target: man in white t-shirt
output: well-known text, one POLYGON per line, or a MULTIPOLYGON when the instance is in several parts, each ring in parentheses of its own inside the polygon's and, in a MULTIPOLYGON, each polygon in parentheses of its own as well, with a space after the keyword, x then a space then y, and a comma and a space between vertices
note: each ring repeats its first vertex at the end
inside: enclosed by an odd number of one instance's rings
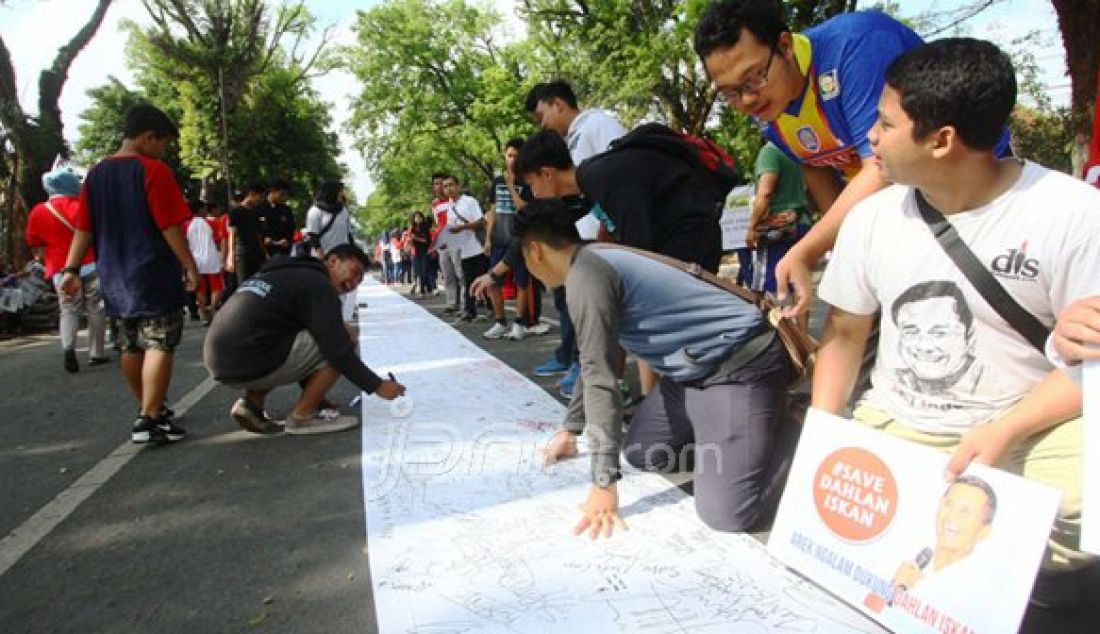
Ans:
MULTIPOLYGON (((485 220, 479 204, 473 197, 462 193, 461 185, 457 177, 449 174, 443 181, 444 196, 450 201, 445 230, 448 235, 448 249, 456 251, 461 259, 462 280, 473 280, 488 271, 489 261, 484 252, 484 248, 477 236, 477 231, 484 228, 485 220)), ((469 284, 463 284, 461 295, 464 301, 464 313, 456 322, 473 322, 477 317, 477 299, 470 293, 469 284)))
MULTIPOLYGON (((576 96, 570 84, 562 79, 534 86, 527 96, 526 108, 540 128, 555 131, 565 139, 574 165, 578 166, 587 159, 608 149, 612 142, 627 134, 625 128, 607 112, 597 109, 580 110, 576 96)), ((560 318, 561 341, 554 358, 534 369, 535 375, 550 375, 563 372, 567 373, 560 383, 562 395, 569 399, 580 372, 576 349, 575 334, 568 312, 564 286, 554 290, 554 302, 560 318)), ((596 240, 599 234, 600 222, 590 212, 576 222, 578 233, 583 240, 596 240)))
MULTIPOLYGON (((578 166, 585 160, 608 149, 612 142, 627 134, 625 128, 613 117, 605 111, 597 109, 579 110, 576 96, 569 83, 561 79, 536 86, 528 97, 528 108, 539 127, 555 131, 565 139, 574 165, 578 166)), ((583 240, 594 240, 598 237, 599 222, 591 213, 577 222, 578 232, 583 240)))
POLYGON ((437 229, 432 247, 437 252, 439 269, 446 294, 447 306, 443 312, 447 314, 457 314, 461 312, 462 288, 466 285, 462 274, 461 257, 457 249, 449 248, 453 236, 446 230, 448 222, 448 211, 451 206, 451 202, 444 193, 444 183, 449 175, 442 172, 435 172, 432 177, 432 191, 433 199, 431 203, 432 213, 437 229))
POLYGON ((877 121, 869 137, 877 164, 893 185, 858 203, 846 219, 818 293, 831 306, 814 375, 813 406, 835 413, 845 410, 864 352, 866 338, 881 308, 881 334, 870 390, 863 394, 852 417, 886 432, 952 453, 944 478, 952 481, 972 462, 995 465, 1062 490, 1063 500, 1033 600, 1050 605, 1076 602, 1065 582, 1076 577, 1057 573, 1078 569, 1095 560, 1079 551, 1082 467, 1080 390, 1048 361, 1044 354, 995 312, 942 249, 918 211, 916 191, 945 216, 974 255, 1017 302, 1049 329, 1062 309, 1078 298, 1100 293, 1100 193, 1079 181, 1032 163, 996 158, 994 149, 1016 100, 1015 74, 1010 59, 993 44, 971 39, 944 39, 903 54, 889 67, 877 121), (1059 586, 1058 596, 1047 596, 1042 588, 1059 586))

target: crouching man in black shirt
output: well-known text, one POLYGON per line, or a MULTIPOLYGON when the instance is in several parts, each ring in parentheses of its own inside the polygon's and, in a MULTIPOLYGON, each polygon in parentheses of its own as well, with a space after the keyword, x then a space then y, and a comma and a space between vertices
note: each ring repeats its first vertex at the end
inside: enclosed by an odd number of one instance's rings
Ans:
POLYGON ((284 428, 263 412, 266 395, 274 388, 296 382, 302 386, 301 395, 286 419, 285 432, 302 434, 337 431, 358 425, 356 416, 342 416, 334 409, 320 407, 326 394, 342 375, 363 390, 390 401, 404 393, 404 386, 393 380, 383 380, 359 360, 356 343, 350 336, 342 317, 340 295, 358 288, 369 262, 365 253, 354 245, 340 244, 329 251, 323 261, 311 258, 274 257, 242 285, 216 315, 204 344, 204 361, 213 378, 223 385, 246 392, 231 408, 231 417, 246 430, 258 433, 277 433, 284 428))

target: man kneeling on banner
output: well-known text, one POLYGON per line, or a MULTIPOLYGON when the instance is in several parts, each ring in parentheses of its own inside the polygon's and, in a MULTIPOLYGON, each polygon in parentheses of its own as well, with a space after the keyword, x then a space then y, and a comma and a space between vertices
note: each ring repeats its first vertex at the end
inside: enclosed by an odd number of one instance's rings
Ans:
POLYGON ((570 211, 560 198, 532 201, 516 230, 529 271, 550 288, 564 286, 580 349, 581 374, 563 425, 543 451, 548 463, 578 455, 577 437, 587 429, 593 481, 576 533, 588 532, 592 539, 626 527, 619 515, 617 481, 621 478, 620 451, 636 469, 658 472, 693 471, 695 507, 704 523, 717 530, 747 531, 767 520, 777 503, 795 444, 797 427, 783 424, 789 363, 785 349, 761 311, 754 304, 679 267, 682 263, 643 251, 607 244, 581 242, 570 211), (662 379, 637 408, 624 438, 622 397, 616 375, 621 349, 654 367, 662 379))

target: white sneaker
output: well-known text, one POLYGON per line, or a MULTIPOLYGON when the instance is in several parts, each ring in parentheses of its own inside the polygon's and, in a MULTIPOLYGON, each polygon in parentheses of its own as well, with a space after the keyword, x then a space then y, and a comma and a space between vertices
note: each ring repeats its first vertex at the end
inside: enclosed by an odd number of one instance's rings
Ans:
POLYGON ((513 323, 511 329, 505 337, 516 342, 523 339, 528 335, 526 329, 518 323, 513 323))
POLYGON ((499 339, 508 333, 507 325, 497 322, 491 328, 484 332, 482 336, 487 339, 499 339))
POLYGON ((541 322, 533 326, 525 328, 526 333, 530 335, 545 335, 550 331, 551 327, 549 324, 541 322))

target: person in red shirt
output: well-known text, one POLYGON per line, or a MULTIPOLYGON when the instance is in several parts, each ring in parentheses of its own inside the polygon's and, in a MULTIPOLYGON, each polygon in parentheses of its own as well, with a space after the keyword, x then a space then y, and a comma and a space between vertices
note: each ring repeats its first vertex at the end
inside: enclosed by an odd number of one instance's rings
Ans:
POLYGON ((122 145, 117 153, 101 161, 89 171, 80 194, 80 203, 72 225, 77 229, 63 272, 60 290, 71 297, 80 292, 79 266, 94 238, 99 273, 107 315, 121 318, 124 342, 121 363, 124 377, 140 404, 140 413, 132 428, 131 439, 136 443, 181 441, 187 433, 173 423, 171 411, 163 405, 172 374, 174 351, 181 339, 186 292, 195 290, 200 276, 180 225, 192 215, 168 166, 161 161, 169 142, 178 137, 178 129, 162 111, 148 104, 138 104, 127 110, 122 145))
MULTIPOLYGON (((41 180, 50 199, 35 206, 29 214, 26 229, 26 240, 38 259, 44 263, 46 276, 58 287, 74 235, 73 219, 76 214, 81 183, 79 178, 69 167, 60 167, 43 175, 41 180)), ((78 266, 83 291, 71 298, 58 292, 60 319, 59 329, 65 370, 73 374, 80 369, 75 349, 81 313, 87 314, 89 329, 89 365, 101 365, 109 362, 104 350, 106 324, 94 251, 90 249, 78 266)))
POLYGON ((223 260, 222 254, 227 236, 223 225, 219 220, 210 216, 210 209, 213 205, 202 203, 198 206, 196 217, 184 223, 184 232, 187 237, 189 247, 201 275, 196 293, 196 302, 204 326, 209 326, 224 286, 222 274, 223 260))

